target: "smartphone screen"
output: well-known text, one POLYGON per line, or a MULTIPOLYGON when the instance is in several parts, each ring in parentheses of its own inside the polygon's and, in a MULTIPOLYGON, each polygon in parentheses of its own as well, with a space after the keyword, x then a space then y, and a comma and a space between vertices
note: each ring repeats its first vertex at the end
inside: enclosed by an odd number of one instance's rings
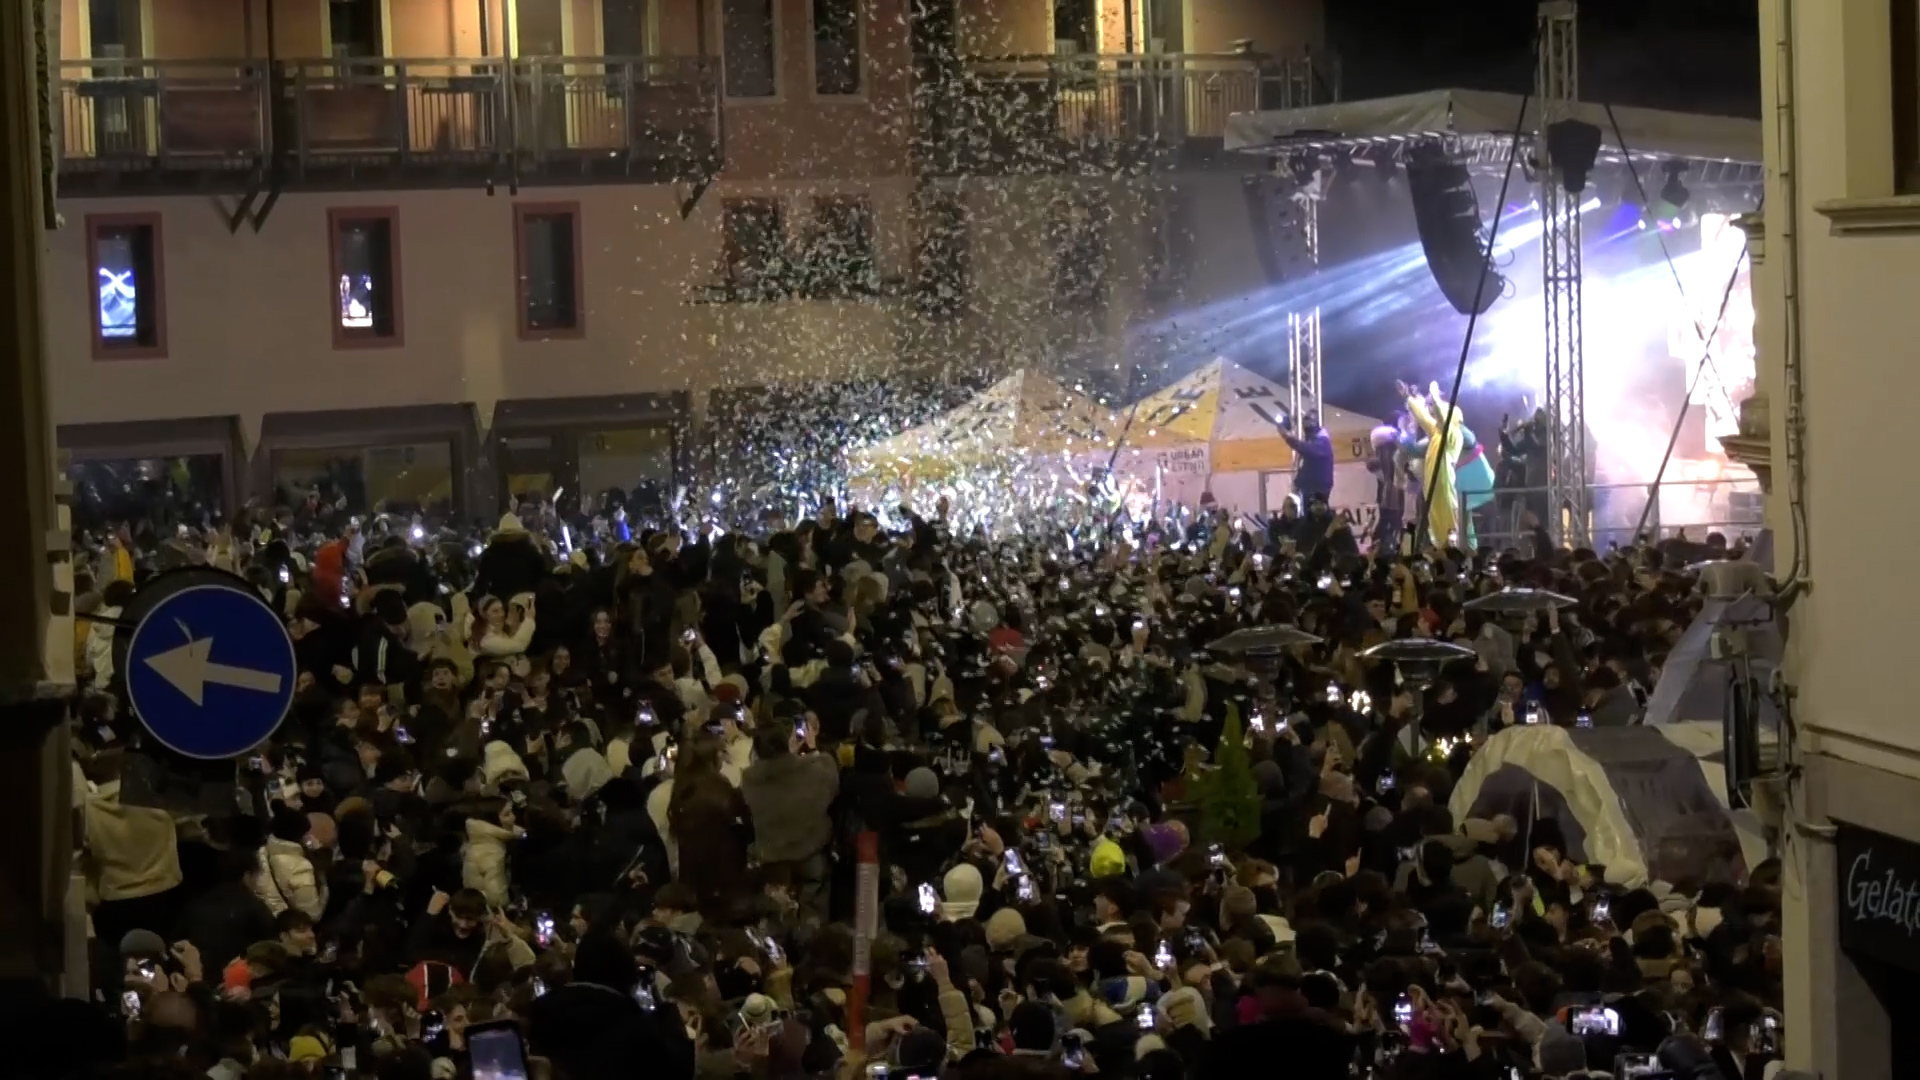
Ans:
POLYGON ((475 1080, 529 1080, 525 1051, 515 1021, 506 1020, 468 1026, 465 1036, 475 1080))
POLYGON ((1393 1021, 1400 1029, 1405 1030, 1410 1027, 1413 1019, 1413 1008, 1410 998, 1403 994, 1396 999, 1393 1008, 1393 1021))
POLYGON ((1084 1051, 1081 1039, 1077 1034, 1069 1033, 1061 1037, 1062 1056, 1061 1065, 1070 1070, 1076 1070, 1084 1067, 1084 1051))
POLYGON ((918 901, 920 910, 923 915, 932 915, 937 909, 937 897, 934 887, 929 883, 922 882, 918 887, 918 901))
POLYGON ((1015 848, 1008 847, 1003 854, 1004 865, 1008 873, 1012 875, 1024 875, 1026 871, 1018 852, 1015 848))

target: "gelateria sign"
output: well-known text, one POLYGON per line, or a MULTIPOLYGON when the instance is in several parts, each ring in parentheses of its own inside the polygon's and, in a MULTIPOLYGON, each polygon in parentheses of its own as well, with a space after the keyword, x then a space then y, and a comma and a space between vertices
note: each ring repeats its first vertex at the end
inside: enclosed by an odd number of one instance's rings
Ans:
POLYGON ((1908 968, 1920 970, 1920 845, 1865 829, 1842 824, 1835 838, 1840 892, 1838 898, 1840 943, 1848 949, 1870 953, 1908 968))

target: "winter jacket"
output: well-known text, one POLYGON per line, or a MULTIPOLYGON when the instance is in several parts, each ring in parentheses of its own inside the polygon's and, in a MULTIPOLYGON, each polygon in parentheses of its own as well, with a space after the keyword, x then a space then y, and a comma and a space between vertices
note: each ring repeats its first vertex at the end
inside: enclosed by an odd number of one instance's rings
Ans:
POLYGON ((317 921, 326 911, 327 893, 325 883, 318 880, 313 867, 301 844, 273 837, 261 848, 258 856, 259 872, 254 883, 254 893, 275 916, 291 908, 298 909, 317 921))
POLYGON ((510 633, 490 627, 483 629, 476 642, 474 622, 479 617, 470 613, 463 628, 463 638, 469 642, 478 656, 502 658, 525 654, 536 632, 536 621, 532 609, 533 602, 532 593, 514 595, 509 604, 516 604, 528 609, 517 628, 510 633))
POLYGON ((560 773, 570 798, 577 802, 591 797, 613 778, 613 772, 607 759, 591 745, 568 749, 560 768, 560 773))
POLYGON ((110 781, 85 797, 83 814, 86 837, 86 864, 90 889, 103 902, 156 896, 181 884, 183 877, 178 854, 176 830, 172 816, 166 810, 126 805, 120 799, 120 781, 110 781))
POLYGON ((497 792, 502 784, 513 781, 528 782, 530 774, 524 761, 507 742, 495 740, 485 744, 483 751, 482 773, 485 787, 488 791, 497 792))
POLYGON ((801 861, 824 849, 831 838, 832 828, 828 811, 839 790, 839 768, 833 756, 825 754, 783 755, 754 763, 743 775, 741 790, 751 811, 755 834, 754 853, 761 863, 801 861))
POLYGON ((467 839, 462 852, 463 871, 462 886, 479 890, 495 907, 505 907, 509 898, 509 880, 506 845, 515 838, 515 832, 495 823, 471 817, 465 823, 467 839))
POLYGON ((123 611, 119 606, 103 606, 92 613, 97 619, 90 622, 85 644, 87 665, 93 673, 93 686, 97 689, 106 690, 114 676, 113 649, 115 627, 96 620, 118 618, 123 611))

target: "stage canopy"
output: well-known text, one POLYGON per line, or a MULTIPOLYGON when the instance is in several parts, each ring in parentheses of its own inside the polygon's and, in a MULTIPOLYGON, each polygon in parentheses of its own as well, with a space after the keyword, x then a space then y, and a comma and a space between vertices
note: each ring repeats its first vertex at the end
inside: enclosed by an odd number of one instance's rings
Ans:
MULTIPOLYGON (((1208 472, 1218 473, 1283 468, 1291 464, 1294 454, 1277 429, 1290 404, 1288 388, 1227 360, 1218 359, 1136 404, 1124 444, 1131 449, 1159 451, 1198 446, 1212 447, 1208 472)), ((1364 460, 1370 453, 1369 433, 1382 421, 1323 404, 1321 422, 1333 439, 1337 462, 1364 460)))
MULTIPOLYGON (((1537 129, 1538 101, 1518 95, 1465 89, 1445 89, 1392 97, 1290 109, 1232 114, 1227 120, 1224 143, 1229 150, 1289 154, 1317 146, 1432 137, 1478 138, 1511 136, 1517 124, 1528 137, 1537 129), (1524 99, 1528 115, 1519 117, 1524 99)), ((1595 125, 1603 132, 1603 146, 1617 157, 1623 139, 1635 158, 1675 158, 1745 164, 1762 163, 1762 126, 1758 120, 1615 106, 1610 119, 1605 105, 1584 102, 1575 108, 1573 118, 1595 125)))
POLYGON ((875 479, 922 479, 942 477, 984 467, 1018 467, 1037 455, 1064 456, 1110 450, 1120 424, 1113 414, 1088 397, 1065 388, 1046 376, 1023 370, 1005 378, 947 414, 888 439, 848 453, 852 474, 875 479))

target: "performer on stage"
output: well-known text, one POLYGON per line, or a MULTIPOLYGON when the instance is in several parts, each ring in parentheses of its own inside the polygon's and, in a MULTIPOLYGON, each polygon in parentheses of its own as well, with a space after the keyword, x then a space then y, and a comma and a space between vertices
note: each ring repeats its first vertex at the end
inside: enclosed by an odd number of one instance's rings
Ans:
POLYGON ((1296 436, 1281 425, 1280 432, 1296 456, 1293 490, 1303 509, 1317 499, 1329 503, 1334 479, 1334 452, 1330 436, 1320 425, 1316 415, 1308 415, 1299 419, 1301 435, 1296 436))
POLYGON ((1398 463, 1400 431, 1394 425, 1381 425, 1371 431, 1372 456, 1367 463, 1367 470, 1375 476, 1378 519, 1372 533, 1371 539, 1376 551, 1389 551, 1401 533, 1406 509, 1406 488, 1404 473, 1398 463))
MULTIPOLYGON (((1424 491, 1429 493, 1429 502, 1425 509, 1426 541, 1437 547, 1444 547, 1450 543, 1459 517, 1459 505, 1453 465, 1460 459, 1461 441, 1461 424, 1457 412, 1450 418, 1443 406, 1437 413, 1426 400, 1403 381, 1397 381, 1397 386, 1409 410, 1429 439, 1421 472, 1424 491)), ((1433 384, 1428 391, 1435 400, 1439 398, 1437 384, 1433 384)))
MULTIPOLYGON (((1474 517, 1475 513, 1494 499, 1495 485, 1492 464, 1482 444, 1464 422, 1462 411, 1456 407, 1453 413, 1460 428, 1463 449, 1455 465, 1456 489, 1463 513, 1459 523, 1461 548, 1470 553, 1477 548, 1474 517)), ((1444 414, 1447 405, 1435 394, 1432 404, 1436 414, 1444 414)))

